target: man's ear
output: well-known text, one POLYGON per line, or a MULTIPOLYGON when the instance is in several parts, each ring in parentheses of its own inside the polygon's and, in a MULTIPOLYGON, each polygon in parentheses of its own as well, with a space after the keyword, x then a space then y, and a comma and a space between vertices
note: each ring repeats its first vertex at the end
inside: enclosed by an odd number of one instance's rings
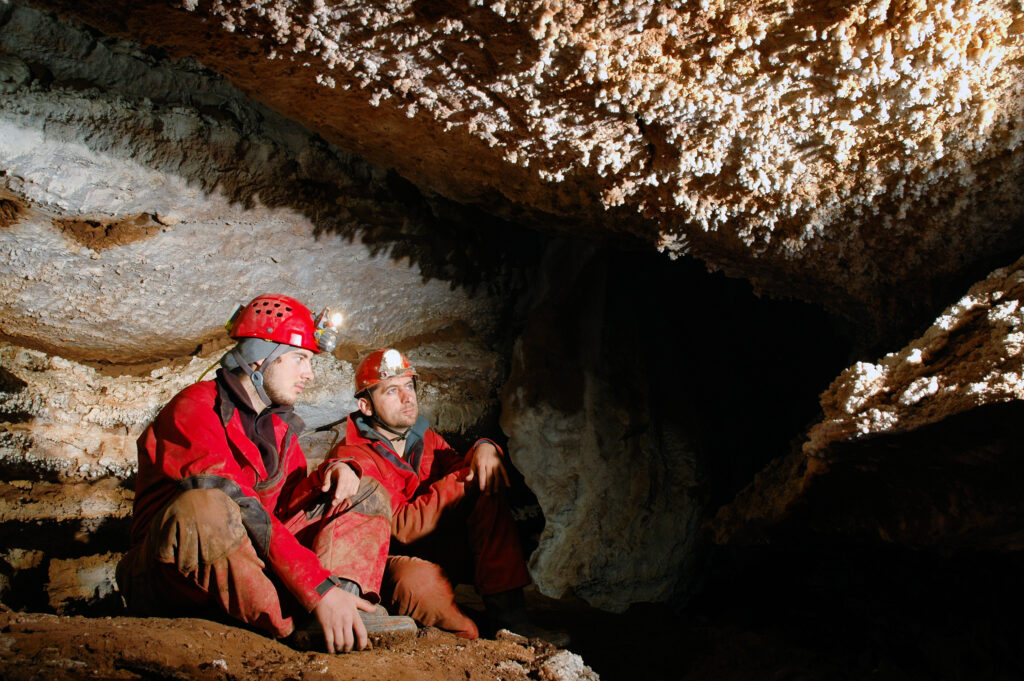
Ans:
POLYGON ((373 409, 370 400, 365 397, 359 397, 357 400, 357 405, 359 410, 366 416, 373 416, 373 409))

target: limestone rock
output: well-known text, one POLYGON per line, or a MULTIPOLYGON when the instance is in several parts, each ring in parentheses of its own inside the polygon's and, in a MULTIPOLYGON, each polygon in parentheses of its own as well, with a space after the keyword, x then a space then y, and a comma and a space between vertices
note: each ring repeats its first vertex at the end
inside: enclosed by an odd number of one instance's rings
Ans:
POLYGON ((812 428, 802 448, 758 477, 754 484, 720 513, 713 524, 718 541, 747 541, 795 522, 807 522, 819 532, 872 536, 904 544, 1001 548, 1024 548, 1024 535, 1019 530, 1024 507, 1009 481, 1020 473, 1018 427, 1024 396, 1024 267, 1023 259, 995 271, 942 313, 921 337, 874 363, 859 362, 842 373, 822 396, 823 420, 812 428))
POLYGON ((5 575, 0 584, 0 601, 14 608, 49 609, 58 612, 115 612, 121 607, 112 575, 120 554, 105 550, 113 543, 123 548, 133 501, 132 491, 116 478, 107 477, 95 482, 62 483, 33 480, 14 480, 0 484, 0 544, 6 548, 0 553, 0 570, 5 575))
POLYGON ((107 479, 96 483, 76 483, 68 484, 22 481, 12 481, 8 483, 0 483, 0 523, 30 523, 124 519, 130 515, 133 495, 115 480, 107 479))
POLYGON ((539 591, 555 598, 572 593, 603 609, 621 611, 633 602, 670 600, 691 582, 697 559, 697 531, 703 519, 707 490, 701 478, 701 459, 678 415, 685 412, 671 399, 659 404, 652 383, 673 382, 657 363, 672 364, 660 338, 647 336, 637 326, 621 323, 630 307, 611 293, 616 289, 610 263, 592 252, 574 253, 570 247, 552 248, 526 328, 515 349, 511 373, 503 391, 501 424, 508 437, 512 459, 537 497, 546 522, 529 568, 539 591))
POLYGON ((547 659, 540 665, 539 678, 543 681, 568 681, 572 680, 585 681, 598 681, 599 676, 590 669, 579 655, 574 654, 569 651, 564 650, 556 653, 547 659))
POLYGON ((898 328, 940 307, 977 264, 1014 246, 1014 225, 1024 211, 1017 189, 1022 175, 1021 127, 1023 25, 1016 0, 822 3, 802 0, 751 5, 727 0, 671 4, 634 0, 612 3, 508 1, 485 3, 391 1, 353 4, 231 0, 209 2, 34 0, 118 35, 194 58, 228 77, 248 94, 349 150, 453 199, 581 233, 628 232, 671 254, 690 253, 774 293, 820 302, 870 327, 898 328), (913 296, 892 295, 907 285, 916 289, 913 296))
POLYGON ((0 445, 0 461, 7 469, 44 471, 63 479, 96 479, 107 475, 126 480, 136 469, 135 439, 161 408, 175 393, 198 378, 213 358, 191 358, 189 362, 157 368, 142 376, 107 376, 91 367, 59 357, 10 345, 0 345, 4 381, 0 388, 0 414, 9 422, 0 445))
POLYGON ((51 607, 59 614, 66 614, 70 612, 86 610, 98 601, 109 599, 117 593, 117 588, 114 571, 120 555, 107 554, 69 560, 51 560, 49 567, 49 580, 48 589, 51 607))

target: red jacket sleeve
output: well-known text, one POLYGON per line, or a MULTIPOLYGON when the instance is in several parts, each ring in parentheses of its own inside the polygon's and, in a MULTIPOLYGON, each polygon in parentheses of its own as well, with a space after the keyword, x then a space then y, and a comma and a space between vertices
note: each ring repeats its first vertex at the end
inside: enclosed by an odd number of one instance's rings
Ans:
POLYGON ((433 459, 428 480, 436 480, 455 471, 460 468, 467 466, 469 462, 465 455, 460 453, 449 445, 440 434, 431 429, 425 433, 425 450, 432 452, 433 459))
POLYGON ((392 536, 400 542, 408 543, 427 535, 436 528, 444 508, 461 500, 466 495, 466 478, 469 472, 469 459, 454 449, 435 431, 429 429, 425 435, 425 453, 429 452, 432 457, 431 472, 412 498, 395 509, 392 518, 392 536))
POLYGON ((410 501, 401 505, 392 515, 392 537, 403 543, 409 543, 426 535, 434 530, 441 518, 442 512, 445 507, 462 499, 466 493, 466 477, 470 470, 466 467, 462 467, 432 483, 410 501))

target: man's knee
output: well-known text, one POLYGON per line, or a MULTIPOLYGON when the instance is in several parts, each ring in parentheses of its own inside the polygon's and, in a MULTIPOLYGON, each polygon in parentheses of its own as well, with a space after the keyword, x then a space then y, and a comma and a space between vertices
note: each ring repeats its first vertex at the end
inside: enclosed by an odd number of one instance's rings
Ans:
POLYGON ((348 510, 365 516, 379 516, 385 518, 390 522, 392 512, 390 496, 385 487, 378 480, 365 475, 360 481, 359 487, 356 493, 352 498, 352 507, 348 510))
POLYGON ((403 556, 389 556, 387 565, 388 589, 392 605, 401 614, 409 615, 425 626, 436 626, 464 638, 472 639, 478 637, 478 629, 473 620, 465 615, 457 605, 451 583, 444 571, 438 564, 415 557, 403 556))
POLYGON ((420 558, 409 556, 389 556, 387 562, 387 572, 390 580, 398 590, 421 591, 431 592, 439 589, 443 592, 451 592, 450 582, 444 571, 438 564, 420 558))
POLYGON ((159 562, 174 564, 182 572, 191 572, 201 564, 209 565, 221 560, 247 540, 238 505, 223 491, 215 489, 193 489, 182 492, 163 509, 150 528, 152 547, 159 562))

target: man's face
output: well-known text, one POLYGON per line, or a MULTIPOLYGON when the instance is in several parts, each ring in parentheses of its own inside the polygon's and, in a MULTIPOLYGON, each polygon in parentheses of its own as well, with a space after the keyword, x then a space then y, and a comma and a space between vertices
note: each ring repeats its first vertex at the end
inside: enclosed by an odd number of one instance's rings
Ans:
MULTIPOLYGON (((418 417, 418 407, 414 377, 396 377, 385 379, 371 389, 373 404, 376 408, 377 417, 385 424, 391 428, 398 429, 408 428, 414 425, 418 417)), ((373 415, 373 410, 368 399, 360 398, 358 403, 361 411, 368 416, 373 415)))
POLYGON ((290 406, 294 405, 305 386, 314 379, 311 363, 313 352, 303 349, 296 349, 282 355, 263 371, 264 379, 264 390, 275 405, 290 406))

